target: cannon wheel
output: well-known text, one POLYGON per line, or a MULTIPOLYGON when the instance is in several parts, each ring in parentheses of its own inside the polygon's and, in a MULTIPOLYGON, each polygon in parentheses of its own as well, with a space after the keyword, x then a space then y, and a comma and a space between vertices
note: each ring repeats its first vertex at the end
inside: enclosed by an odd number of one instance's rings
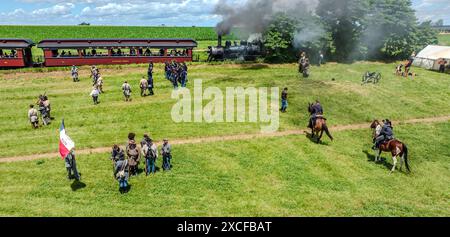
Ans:
POLYGON ((377 74, 374 79, 374 84, 378 83, 381 79, 381 73, 377 73, 377 74))

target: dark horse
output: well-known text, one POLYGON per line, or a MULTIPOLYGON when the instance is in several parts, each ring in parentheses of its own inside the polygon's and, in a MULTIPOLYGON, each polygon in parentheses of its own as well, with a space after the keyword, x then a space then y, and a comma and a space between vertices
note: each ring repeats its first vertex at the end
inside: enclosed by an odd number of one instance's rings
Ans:
MULTIPOLYGON (((331 140, 333 140, 333 138, 326 124, 326 119, 321 115, 317 115, 316 118, 315 124, 312 125, 312 132, 311 134, 312 138, 317 137, 317 143, 320 143, 320 141, 322 137, 324 131, 331 140)), ((313 104, 309 103, 308 110, 311 116, 313 112, 313 107, 312 109, 313 104)))
MULTIPOLYGON (((407 146, 403 143, 396 139, 391 139, 393 140, 383 142, 380 146, 375 158, 375 162, 379 162, 378 161, 381 157, 381 153, 384 152, 390 152, 392 156, 393 160, 393 166, 391 172, 391 173, 395 171, 397 163, 397 158, 400 157, 400 168, 399 170, 401 171, 404 161, 407 171, 410 172, 410 168, 408 162, 408 150, 407 146)), ((370 128, 375 130, 372 137, 376 138, 381 130, 381 125, 378 120, 374 120, 371 125, 370 128)))

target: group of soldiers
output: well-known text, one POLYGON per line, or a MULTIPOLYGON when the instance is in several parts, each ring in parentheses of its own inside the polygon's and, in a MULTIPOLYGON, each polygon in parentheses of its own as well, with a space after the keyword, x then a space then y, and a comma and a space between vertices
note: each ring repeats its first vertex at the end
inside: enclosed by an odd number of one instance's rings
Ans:
MULTIPOLYGON (((129 133, 128 140, 125 150, 116 144, 113 146, 111 154, 111 159, 113 163, 114 177, 119 181, 119 191, 122 193, 127 191, 128 187, 128 181, 130 176, 137 176, 139 172, 139 165, 142 160, 145 162, 144 165, 146 176, 157 173, 156 163, 158 156, 158 148, 148 134, 144 134, 142 141, 140 143, 140 149, 135 139, 136 135, 133 133, 129 133)), ((164 139, 159 154, 163 157, 162 166, 163 170, 167 171, 171 169, 171 161, 172 157, 171 152, 171 146, 168 141, 168 139, 164 139)))
POLYGON ((38 110, 35 109, 33 104, 30 104, 28 112, 28 117, 31 124, 33 128, 38 128, 39 126, 39 114, 44 124, 45 125, 46 125, 50 124, 52 119, 51 114, 51 107, 50 102, 47 95, 46 97, 45 93, 44 95, 39 95, 38 99, 36 102, 37 107, 38 105, 38 110), (38 112, 39 109, 39 113, 38 112))
POLYGON ((187 65, 183 62, 184 63, 180 63, 173 61, 171 62, 166 62, 165 65, 165 75, 166 79, 170 81, 173 85, 176 90, 178 87, 180 83, 181 87, 186 87, 187 81, 188 81, 187 77, 188 73, 188 69, 187 65))

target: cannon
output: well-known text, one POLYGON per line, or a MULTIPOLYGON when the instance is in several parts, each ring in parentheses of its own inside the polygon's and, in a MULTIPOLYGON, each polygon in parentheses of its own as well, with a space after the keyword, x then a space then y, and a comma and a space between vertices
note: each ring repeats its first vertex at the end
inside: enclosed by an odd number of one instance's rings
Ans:
POLYGON ((239 45, 235 40, 233 44, 231 41, 226 41, 225 46, 222 46, 222 36, 218 35, 218 42, 217 46, 208 46, 208 62, 215 61, 222 61, 228 59, 232 60, 237 59, 245 61, 252 61, 259 57, 263 55, 262 42, 260 41, 255 41, 251 42, 245 41, 240 41, 239 45))

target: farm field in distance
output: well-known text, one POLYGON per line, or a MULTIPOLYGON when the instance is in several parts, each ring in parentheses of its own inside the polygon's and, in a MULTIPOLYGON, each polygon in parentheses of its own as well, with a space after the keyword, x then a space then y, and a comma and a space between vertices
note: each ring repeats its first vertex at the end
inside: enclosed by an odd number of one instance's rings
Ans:
MULTIPOLYGON (((448 75, 416 68, 412 70, 420 75, 412 80, 394 76, 395 63, 380 63, 358 62, 353 64, 329 63, 321 67, 312 66, 310 79, 298 78, 296 64, 235 64, 231 63, 189 64, 188 88, 193 89, 193 80, 202 79, 204 88, 214 86, 223 90, 227 87, 289 87, 289 102, 288 113, 280 115, 280 132, 305 128, 308 120, 306 105, 316 99, 321 100, 329 126, 341 126, 367 123, 367 128, 332 132, 335 139, 332 143, 327 137, 322 144, 315 144, 304 135, 297 135, 236 141, 217 141, 173 146, 173 170, 167 173, 159 172, 153 177, 138 176, 130 178, 131 190, 127 195, 119 195, 116 179, 112 177, 110 154, 105 152, 77 156, 84 187, 75 186, 65 178, 64 162, 58 157, 30 161, 9 163, 0 162, 1 179, 0 216, 449 216, 450 170, 449 147, 450 122, 398 124, 409 119, 445 116, 450 115, 449 98, 450 81, 448 75), (384 163, 374 164, 369 123, 376 118, 393 120, 396 137, 408 145, 412 173, 399 172, 389 175, 392 159, 388 154, 383 154, 384 163), (379 84, 361 86, 361 75, 367 71, 379 71, 384 76, 379 84), (153 200, 151 207, 143 196, 153 200), (387 103, 386 98, 393 98, 387 103)), ((47 71, 36 69, 0 71, 0 90, 5 102, 0 105, 0 141, 0 158, 57 152, 59 123, 64 116, 67 132, 77 144, 77 150, 112 146, 115 142, 124 146, 129 132, 135 132, 139 139, 148 131, 157 142, 166 137, 172 140, 229 135, 259 134, 262 123, 174 123, 169 112, 177 100, 171 98, 172 86, 163 76, 163 66, 158 64, 155 68, 155 97, 141 98, 138 94, 138 81, 146 72, 146 65, 100 66, 105 83, 104 88, 106 93, 100 96, 100 105, 94 106, 89 95, 91 84, 87 67, 80 67, 81 82, 75 84, 71 81, 69 68, 57 68, 47 71), (52 115, 56 118, 50 126, 32 131, 26 117, 27 106, 45 91, 52 102, 52 115), (132 103, 124 103, 120 86, 127 79, 134 89, 132 103)))
POLYGON ((440 45, 446 46, 450 46, 450 34, 439 34, 438 37, 440 45))

